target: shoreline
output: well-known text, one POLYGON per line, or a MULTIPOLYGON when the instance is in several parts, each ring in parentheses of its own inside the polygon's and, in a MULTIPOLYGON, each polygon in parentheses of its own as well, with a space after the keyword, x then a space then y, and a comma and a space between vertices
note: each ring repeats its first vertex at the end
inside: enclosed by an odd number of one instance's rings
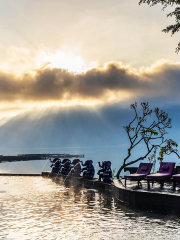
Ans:
POLYGON ((42 174, 32 174, 26 173, 28 174, 24 173, 21 174, 20 172, 19 174, 13 173, 0 173, 0 176, 42 176, 42 174))

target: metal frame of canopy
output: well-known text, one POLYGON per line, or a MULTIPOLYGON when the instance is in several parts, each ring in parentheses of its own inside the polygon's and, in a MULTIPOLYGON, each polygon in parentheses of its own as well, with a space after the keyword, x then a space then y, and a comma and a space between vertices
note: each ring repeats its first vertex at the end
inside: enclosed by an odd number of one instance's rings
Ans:
POLYGON ((0 155, 0 163, 9 162, 25 161, 38 160, 45 160, 49 158, 83 158, 86 156, 83 154, 78 154, 74 155, 66 154, 61 154, 58 153, 54 154, 20 154, 12 156, 6 156, 0 155))

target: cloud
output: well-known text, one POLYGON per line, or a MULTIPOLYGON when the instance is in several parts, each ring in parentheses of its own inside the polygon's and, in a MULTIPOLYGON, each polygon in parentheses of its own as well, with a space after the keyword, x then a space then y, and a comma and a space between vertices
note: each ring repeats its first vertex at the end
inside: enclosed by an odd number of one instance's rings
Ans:
POLYGON ((147 68, 142 68, 138 71, 130 66, 115 62, 110 62, 103 67, 99 67, 91 69, 86 72, 76 74, 63 69, 55 68, 46 68, 38 69, 33 75, 29 73, 18 76, 8 73, 0 72, 0 102, 10 102, 17 101, 25 103, 26 102, 37 102, 41 103, 49 101, 57 102, 70 101, 78 103, 83 101, 87 102, 106 103, 122 101, 128 99, 132 99, 157 97, 161 97, 169 99, 179 99, 180 97, 179 89, 180 85, 180 63, 174 63, 166 60, 160 61, 147 68))

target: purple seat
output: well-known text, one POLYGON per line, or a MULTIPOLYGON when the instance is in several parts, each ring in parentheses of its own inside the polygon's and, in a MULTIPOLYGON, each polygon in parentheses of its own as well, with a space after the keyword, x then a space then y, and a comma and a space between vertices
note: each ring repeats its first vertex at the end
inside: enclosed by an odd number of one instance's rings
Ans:
POLYGON ((153 165, 152 163, 140 163, 140 164, 137 170, 137 173, 133 174, 126 175, 124 176, 125 180, 125 188, 126 186, 126 181, 127 179, 135 181, 138 181, 138 186, 139 188, 139 184, 140 180, 144 179, 150 172, 153 165))
POLYGON ((176 180, 179 180, 180 182, 180 174, 175 174, 177 175, 173 175, 172 178, 176 180))
POLYGON ((172 176, 173 180, 173 190, 175 190, 176 186, 176 182, 179 182, 180 180, 180 174, 177 174, 172 176))
POLYGON ((149 182, 151 181, 153 182, 155 181, 159 181, 161 184, 161 188, 163 187, 164 183, 164 179, 170 179, 172 175, 174 169, 175 163, 173 162, 162 162, 161 161, 160 166, 158 173, 154 174, 147 175, 148 187, 149 190, 150 188, 149 182))

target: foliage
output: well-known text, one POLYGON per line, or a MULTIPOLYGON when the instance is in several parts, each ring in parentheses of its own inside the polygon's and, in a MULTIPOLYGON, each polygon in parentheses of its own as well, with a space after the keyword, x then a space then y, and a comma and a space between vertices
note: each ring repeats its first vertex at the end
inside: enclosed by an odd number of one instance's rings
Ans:
POLYGON ((113 168, 112 175, 112 180, 113 180, 118 176, 115 174, 116 168, 113 168))
MULTIPOLYGON (((151 6, 153 6, 157 4, 162 4, 163 8, 162 7, 163 11, 166 7, 171 6, 175 6, 175 7, 174 11, 173 11, 168 14, 167 13, 167 17, 175 17, 175 24, 170 25, 168 26, 164 29, 162 31, 166 33, 171 32, 171 36, 172 35, 177 32, 179 32, 180 28, 180 0, 140 0, 139 3, 140 4, 145 3, 151 6)), ((178 53, 180 50, 180 41, 176 49, 176 53, 178 53)))
POLYGON ((163 158, 164 154, 169 155, 172 153, 176 153, 176 154, 179 158, 178 151, 179 150, 172 148, 174 147, 178 147, 178 144, 171 139, 170 139, 166 141, 166 145, 165 146, 160 148, 160 150, 158 160, 164 159, 163 158))
POLYGON ((150 109, 148 102, 141 102, 142 112, 141 117, 137 110, 137 102, 133 103, 135 104, 131 104, 131 109, 134 111, 135 115, 132 121, 126 126, 123 127, 127 133, 129 139, 130 145, 128 149, 128 153, 124 160, 122 165, 117 173, 117 179, 124 168, 141 160, 144 160, 148 155, 151 162, 155 158, 157 149, 159 149, 159 156, 158 160, 162 161, 165 154, 170 155, 168 154, 175 153, 179 157, 177 149, 174 148, 178 146, 176 142, 171 139, 166 139, 165 136, 167 134, 166 129, 171 128, 171 120, 168 116, 168 114, 158 108, 153 109, 155 110, 150 109), (146 148, 146 153, 140 157, 132 161, 127 162, 131 156, 133 148, 143 143, 146 148), (154 115, 154 120, 150 119, 152 114, 154 115))

